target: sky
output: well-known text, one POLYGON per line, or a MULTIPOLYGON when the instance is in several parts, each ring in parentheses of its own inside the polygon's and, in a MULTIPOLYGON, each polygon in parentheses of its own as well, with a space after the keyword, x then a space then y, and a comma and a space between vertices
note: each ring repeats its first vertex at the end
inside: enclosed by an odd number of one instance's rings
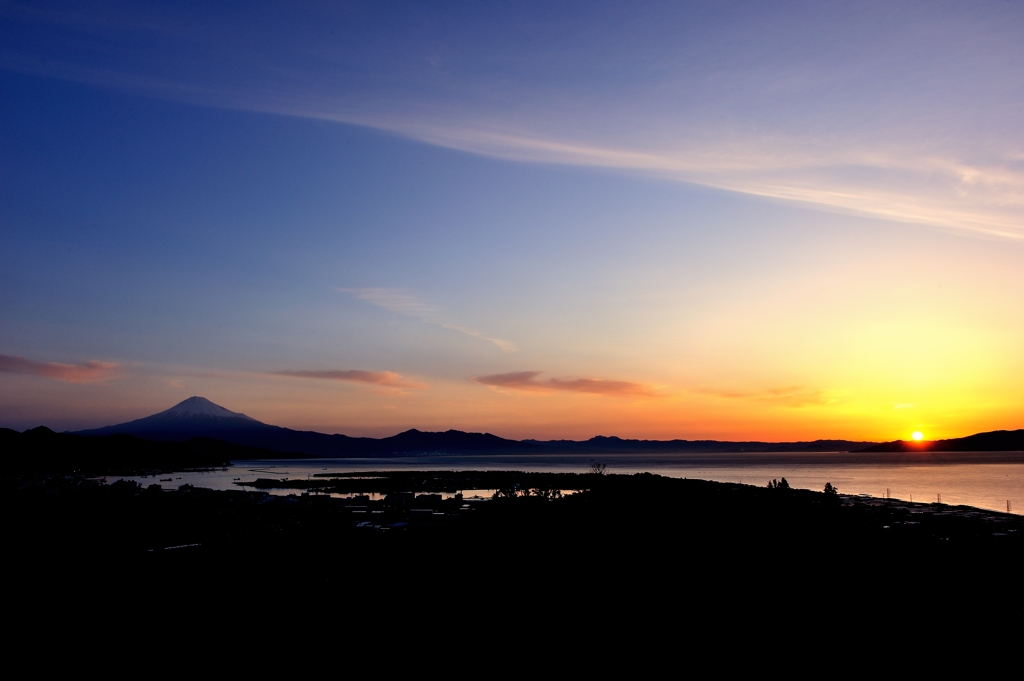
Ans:
POLYGON ((1015 2, 783 2, 247 3, 2 2, 0 21, 0 427, 80 429, 145 417, 195 394, 277 426, 380 437, 408 429, 484 431, 514 438, 620 437, 755 440, 943 438, 1024 425, 1024 7, 1015 2))

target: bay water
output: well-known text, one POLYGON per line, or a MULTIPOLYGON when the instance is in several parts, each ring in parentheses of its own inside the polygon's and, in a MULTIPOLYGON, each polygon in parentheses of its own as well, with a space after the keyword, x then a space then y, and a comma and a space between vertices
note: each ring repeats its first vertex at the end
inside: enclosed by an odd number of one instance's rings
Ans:
MULTIPOLYGON (((589 472, 594 463, 604 464, 608 474, 630 474, 648 472, 666 476, 765 486, 770 480, 786 478, 791 487, 821 491, 828 481, 843 494, 893 498, 917 502, 972 506, 995 511, 1024 513, 1024 453, 958 453, 939 456, 880 455, 865 457, 847 453, 816 453, 654 454, 486 454, 437 454, 380 458, 294 459, 238 461, 229 467, 151 476, 110 476, 108 482, 127 478, 143 485, 158 484, 165 489, 176 489, 184 484, 218 490, 245 489, 259 478, 305 480, 331 474, 420 470, 514 470, 544 472, 589 472)), ((275 494, 297 494, 305 490, 275 489, 266 491, 275 494)), ((466 496, 486 496, 490 490, 465 490, 466 496)))

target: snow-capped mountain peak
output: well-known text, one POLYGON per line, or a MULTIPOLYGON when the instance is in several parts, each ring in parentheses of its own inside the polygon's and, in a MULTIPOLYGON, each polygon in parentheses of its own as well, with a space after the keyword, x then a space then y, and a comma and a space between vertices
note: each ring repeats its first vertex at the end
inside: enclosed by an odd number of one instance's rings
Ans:
POLYGON ((244 414, 231 411, 214 403, 204 397, 193 396, 163 412, 156 414, 152 418, 165 419, 169 418, 178 419, 242 419, 259 423, 259 422, 244 414))

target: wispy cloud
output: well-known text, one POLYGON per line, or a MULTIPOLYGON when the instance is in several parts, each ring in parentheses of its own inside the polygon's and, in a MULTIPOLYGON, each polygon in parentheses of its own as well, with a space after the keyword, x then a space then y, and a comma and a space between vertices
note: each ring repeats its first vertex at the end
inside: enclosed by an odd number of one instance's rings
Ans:
POLYGON ((0 4, 0 64, 9 69, 122 88, 199 104, 276 113, 372 127, 437 145, 502 159, 616 169, 879 218, 936 225, 1014 238, 1024 238, 1024 174, 1021 131, 1013 113, 1020 110, 1021 9, 1013 4, 972 17, 950 7, 865 9, 854 3, 809 11, 804 3, 776 3, 721 15, 673 3, 626 17, 600 4, 585 16, 560 17, 540 10, 530 20, 536 30, 519 31, 489 16, 439 9, 430 22, 419 16, 397 19, 385 8, 354 13, 270 3, 258 9, 180 9, 171 4, 125 4, 82 10, 12 2, 0 4), (568 53, 561 39, 567 29, 577 36, 568 53))
POLYGON ((487 335, 475 329, 443 320, 441 308, 431 305, 400 289, 380 288, 361 288, 355 289, 337 288, 341 292, 346 293, 377 307, 464 334, 493 344, 506 353, 516 352, 518 348, 513 342, 487 335))
POLYGON ((509 353, 517 352, 518 348, 513 342, 498 338, 487 336, 476 330, 459 325, 441 322, 440 325, 444 328, 456 331, 472 337, 477 338, 492 343, 504 352, 509 353))
POLYGON ((1024 239, 1024 175, 1018 158, 998 157, 971 161, 953 151, 942 154, 881 142, 872 150, 779 133, 736 135, 728 142, 713 139, 720 134, 709 130, 706 139, 663 146, 658 152, 531 133, 528 129, 492 130, 481 122, 462 121, 457 125, 409 121, 365 120, 361 117, 340 116, 336 120, 378 128, 437 145, 501 159, 622 170, 761 197, 807 204, 830 210, 903 222, 941 226, 1014 239, 1024 239))
POLYGON ((400 374, 388 371, 379 372, 360 370, 283 370, 274 373, 277 375, 302 378, 320 379, 364 383, 388 387, 412 389, 425 389, 428 385, 406 379, 400 374))
POLYGON ((1024 171, 1021 159, 1013 154, 981 154, 953 148, 937 152, 923 141, 917 146, 880 139, 871 148, 803 135, 764 130, 743 134, 708 128, 701 139, 645 140, 635 146, 606 140, 580 139, 570 132, 550 132, 528 122, 509 121, 496 130, 491 120, 460 113, 447 120, 427 120, 379 113, 368 115, 332 111, 331 107, 310 109, 279 103, 239 105, 244 108, 374 128, 433 145, 502 160, 614 170, 802 205, 828 211, 905 223, 926 225, 1014 240, 1024 239, 1024 171))
POLYGON ((778 404, 795 407, 830 404, 835 401, 826 391, 806 389, 802 386, 787 386, 762 390, 724 390, 712 388, 698 388, 691 391, 697 393, 710 395, 727 399, 737 399, 778 404))
POLYGON ((351 294, 359 299, 386 310, 426 321, 431 319, 440 311, 437 307, 430 305, 399 289, 383 288, 366 288, 350 289, 338 288, 339 291, 351 294))
POLYGON ((651 397, 656 395, 656 391, 649 385, 633 382, 595 378, 583 378, 569 379, 559 378, 537 379, 544 372, 536 371, 522 371, 471 377, 473 381, 485 385, 501 388, 536 392, 564 391, 585 393, 608 396, 636 396, 651 397))
POLYGON ((40 362, 17 356, 0 355, 0 372, 25 374, 41 376, 71 383, 88 383, 105 381, 116 377, 122 368, 120 364, 108 362, 90 361, 79 364, 68 364, 53 362, 40 362))

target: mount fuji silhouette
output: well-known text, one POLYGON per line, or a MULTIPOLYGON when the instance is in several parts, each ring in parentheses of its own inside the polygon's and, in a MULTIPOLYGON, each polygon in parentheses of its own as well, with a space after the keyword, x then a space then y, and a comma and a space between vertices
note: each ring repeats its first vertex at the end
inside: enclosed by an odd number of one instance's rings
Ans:
POLYGON ((180 433, 190 437, 198 437, 195 433, 211 431, 220 432, 226 430, 258 430, 274 428, 244 414, 231 411, 214 403, 203 397, 193 396, 166 410, 148 417, 113 426, 80 432, 79 434, 95 435, 120 434, 144 435, 154 439, 181 439, 175 436, 180 433))
POLYGON ((388 438, 359 438, 338 434, 331 435, 310 431, 299 431, 263 423, 244 414, 231 411, 203 397, 193 396, 162 412, 122 424, 81 431, 74 434, 89 436, 127 434, 150 440, 169 441, 185 441, 197 438, 210 438, 230 443, 295 455, 318 457, 355 457, 401 455, 438 452, 479 452, 535 449, 536 445, 501 438, 494 435, 450 430, 446 432, 425 432, 413 429, 388 438))

